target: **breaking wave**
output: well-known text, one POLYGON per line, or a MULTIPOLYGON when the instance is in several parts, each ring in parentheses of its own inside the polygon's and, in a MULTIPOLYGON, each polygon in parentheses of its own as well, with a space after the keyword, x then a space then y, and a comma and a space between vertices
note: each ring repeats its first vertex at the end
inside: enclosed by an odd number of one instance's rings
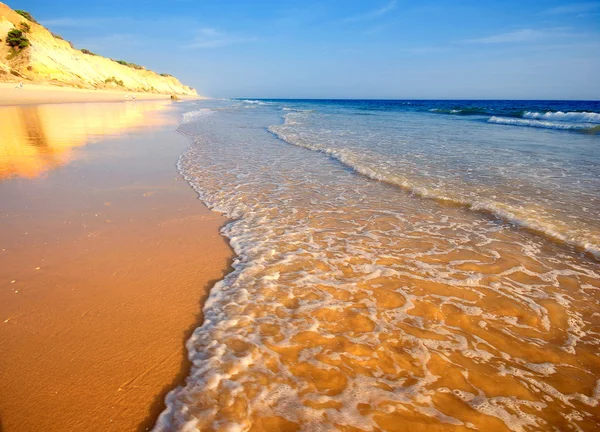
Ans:
POLYGON ((597 127, 594 125, 575 123, 557 122, 538 120, 506 118, 493 116, 488 121, 488 123, 507 125, 531 127, 561 130, 594 131, 597 127))
MULTIPOLYGON (((435 184, 429 185, 418 178, 408 176, 397 170, 391 171, 387 165, 379 160, 369 160, 361 153, 351 148, 342 148, 331 146, 325 141, 311 141, 298 130, 300 113, 291 113, 284 116, 284 124, 269 127, 269 130, 285 142, 329 155, 357 172, 370 178, 396 186, 414 195, 488 214, 541 235, 553 241, 570 245, 600 259, 600 239, 590 238, 580 230, 571 229, 569 224, 553 220, 548 216, 540 216, 538 210, 529 211, 521 206, 507 204, 496 200, 444 189, 435 184)), ((583 130, 582 126, 578 125, 553 123, 535 120, 522 120, 493 117, 487 121, 491 123, 570 130, 569 129, 583 130)))
POLYGON ((532 127, 562 130, 583 131, 595 133, 599 133, 600 117, 600 113, 589 111, 533 111, 513 109, 508 108, 502 109, 494 109, 482 107, 457 107, 455 108, 434 108, 427 110, 432 113, 461 116, 490 116, 487 121, 491 123, 507 125, 532 127))
POLYGON ((595 123, 600 124, 600 114, 593 112, 549 112, 551 111, 543 113, 537 112, 526 112, 522 115, 525 118, 541 120, 548 120, 570 122, 595 123))

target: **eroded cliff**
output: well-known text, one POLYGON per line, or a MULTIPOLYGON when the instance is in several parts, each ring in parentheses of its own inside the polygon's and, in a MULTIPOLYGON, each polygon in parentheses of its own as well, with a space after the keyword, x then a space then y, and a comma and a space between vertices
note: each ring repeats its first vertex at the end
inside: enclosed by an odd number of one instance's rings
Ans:
POLYGON ((172 94, 197 95, 196 90, 183 84, 176 78, 165 74, 161 75, 134 64, 123 65, 111 59, 97 55, 83 52, 73 47, 71 43, 53 35, 48 29, 16 12, 4 4, 0 2, 0 81, 28 80, 35 82, 90 89, 105 89, 172 94), (9 32, 14 30, 22 31, 22 35, 28 42, 28 47, 21 48, 9 45, 9 32))

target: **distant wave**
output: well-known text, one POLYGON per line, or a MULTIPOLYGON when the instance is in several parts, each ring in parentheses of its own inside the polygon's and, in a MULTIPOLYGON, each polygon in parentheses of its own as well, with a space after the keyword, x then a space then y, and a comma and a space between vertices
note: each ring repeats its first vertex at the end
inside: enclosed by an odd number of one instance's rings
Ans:
POLYGON ((560 112, 562 111, 554 112, 549 111, 545 113, 533 112, 525 112, 523 115, 524 118, 532 119, 561 121, 570 122, 599 123, 600 125, 600 114, 593 112, 560 112))
MULTIPOLYGON (((448 196, 436 188, 431 188, 424 184, 420 184, 413 179, 387 173, 365 162, 362 156, 346 149, 329 148, 321 144, 308 143, 300 139, 297 133, 292 127, 297 123, 289 118, 293 113, 284 115, 284 124, 269 127, 269 131, 288 143, 327 154, 359 173, 375 180, 381 181, 397 187, 417 196, 460 206, 475 211, 488 214, 529 230, 552 240, 571 245, 590 254, 600 260, 600 244, 569 230, 568 227, 561 227, 538 218, 535 214, 529 214, 511 206, 498 202, 486 200, 471 200, 448 196)), ((492 117, 499 124, 515 124, 525 126, 533 126, 537 124, 545 124, 537 127, 554 127, 554 123, 530 120, 507 119, 492 117), (512 123, 501 123, 505 121, 512 123)), ((567 129, 577 125, 561 124, 557 125, 567 129)))
POLYGON ((257 100, 247 100, 245 99, 240 101, 248 104, 263 105, 268 105, 269 103, 263 101, 257 100))
MULTIPOLYGON (((495 114, 483 108, 475 107, 470 108, 443 109, 436 108, 430 109, 429 112, 437 113, 441 114, 462 115, 490 115, 495 114)), ((515 115, 520 115, 520 112, 515 115)))
POLYGON ((592 131, 598 128, 588 124, 557 122, 553 122, 540 120, 518 119, 493 116, 487 121, 490 123, 506 125, 521 126, 552 129, 561 130, 569 130, 592 131))
MULTIPOLYGON (((466 108, 459 108, 447 109, 437 108, 429 109, 429 112, 441 114, 464 116, 475 115, 484 116, 488 115, 494 118, 508 118, 527 119, 558 122, 565 123, 585 123, 600 124, 600 113, 592 112, 576 112, 548 111, 543 112, 529 111, 508 111, 488 109, 480 107, 468 107, 466 108)), ((565 128, 556 128, 559 129, 579 129, 590 128, 589 124, 587 127, 565 128)), ((536 127, 549 127, 539 125, 536 127)), ((494 120, 492 123, 497 122, 494 120)))
POLYGON ((285 107, 282 108, 283 111, 300 112, 314 112, 314 110, 308 109, 300 109, 285 107))

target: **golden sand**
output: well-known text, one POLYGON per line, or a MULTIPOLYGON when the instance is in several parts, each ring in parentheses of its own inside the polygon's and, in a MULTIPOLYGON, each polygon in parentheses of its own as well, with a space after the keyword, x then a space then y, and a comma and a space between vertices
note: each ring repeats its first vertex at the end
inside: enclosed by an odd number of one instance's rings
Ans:
POLYGON ((184 342, 201 319, 201 303, 213 281, 223 277, 231 252, 217 230, 226 220, 205 208, 175 170, 175 163, 188 141, 172 132, 174 115, 167 114, 169 103, 137 103, 133 104, 78 104, 2 108, 0 147, 0 365, 0 429, 4 431, 131 431, 148 429, 162 408, 164 395, 187 374, 184 342))
MULTIPOLYGON (((73 88, 39 84, 33 84, 25 81, 21 89, 18 82, 0 83, 0 106, 7 106, 31 104, 49 104, 83 102, 118 102, 125 101, 132 102, 134 97, 136 101, 145 100, 169 100, 172 96, 167 94, 130 92, 105 90, 86 90, 73 88)), ((203 97, 195 96, 177 95, 181 99, 200 99, 203 97)))

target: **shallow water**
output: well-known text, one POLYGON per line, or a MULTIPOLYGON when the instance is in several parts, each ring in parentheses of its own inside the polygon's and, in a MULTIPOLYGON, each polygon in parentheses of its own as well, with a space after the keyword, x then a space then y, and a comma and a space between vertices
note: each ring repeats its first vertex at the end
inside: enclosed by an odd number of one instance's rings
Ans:
POLYGON ((567 130, 492 124, 486 120, 499 113, 460 116, 429 111, 442 105, 387 109, 387 103, 258 101, 220 101, 191 106, 178 130, 189 137, 192 145, 180 159, 178 167, 206 204, 233 219, 223 230, 238 255, 233 272, 215 286, 205 306, 205 321, 187 344, 194 365, 185 387, 172 391, 155 430, 498 430, 594 430, 600 427, 600 355, 600 270, 597 259, 599 184, 598 136, 567 130))
POLYGON ((81 103, 10 106, 0 107, 0 181, 17 177, 35 178, 70 162, 75 156, 73 149, 95 142, 102 138, 118 137, 134 131, 156 129, 170 122, 162 113, 170 107, 170 101, 140 101, 124 103, 81 103))

